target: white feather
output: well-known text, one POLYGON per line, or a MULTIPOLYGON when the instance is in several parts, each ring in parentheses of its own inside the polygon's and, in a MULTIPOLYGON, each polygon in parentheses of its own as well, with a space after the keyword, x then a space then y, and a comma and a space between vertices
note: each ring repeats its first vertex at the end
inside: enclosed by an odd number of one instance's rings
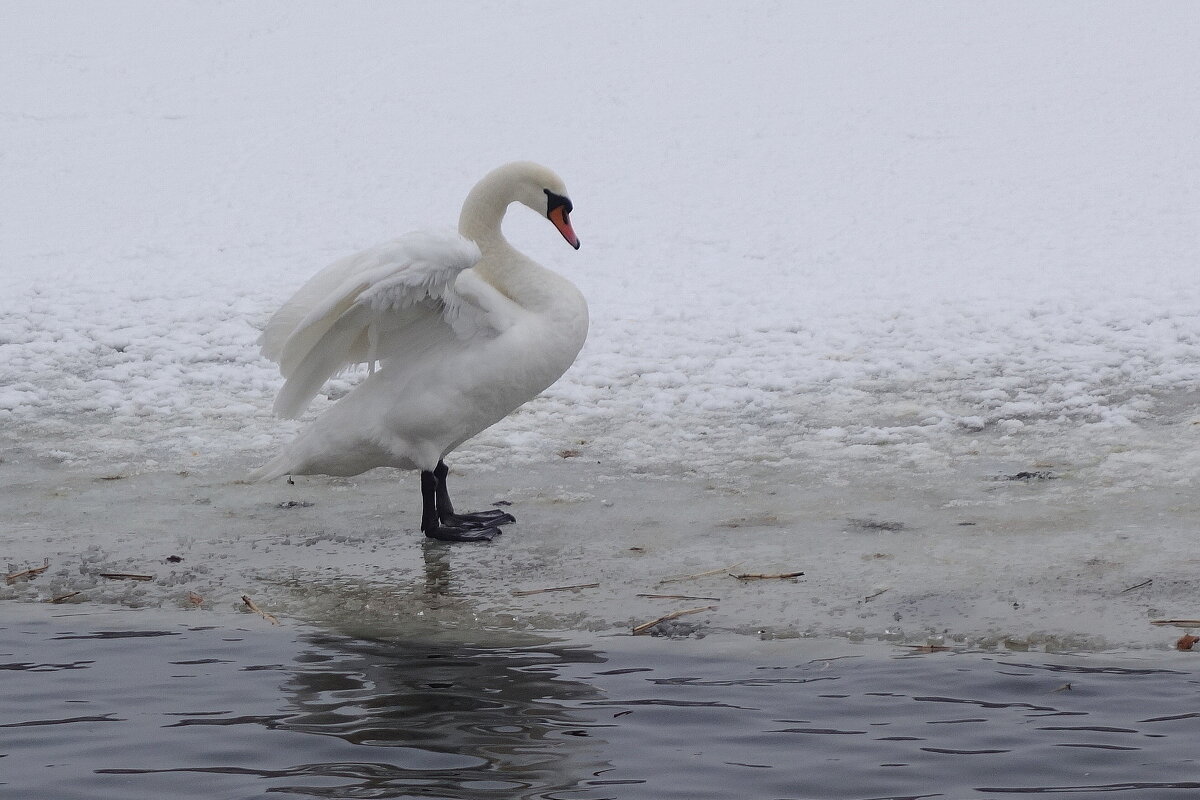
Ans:
POLYGON ((374 369, 384 335, 393 336, 431 316, 444 318, 456 332, 485 335, 502 329, 483 308, 456 293, 455 281, 481 258, 478 246, 455 232, 438 233, 422 232, 408 234, 340 261, 315 276, 271 319, 260 341, 264 354, 277 360, 287 381, 276 399, 275 412, 285 418, 298 417, 327 380, 353 364, 368 363, 374 369))

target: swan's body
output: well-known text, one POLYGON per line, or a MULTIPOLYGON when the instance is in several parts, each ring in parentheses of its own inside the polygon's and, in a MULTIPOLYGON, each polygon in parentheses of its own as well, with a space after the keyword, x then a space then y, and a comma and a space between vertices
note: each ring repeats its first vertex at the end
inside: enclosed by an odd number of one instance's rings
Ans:
POLYGON ((454 515, 445 492, 444 456, 553 384, 574 361, 585 340, 588 324, 586 300, 569 281, 532 261, 507 243, 499 226, 510 203, 519 201, 547 216, 573 246, 579 247, 567 217, 571 207, 560 178, 541 166, 524 162, 499 167, 479 182, 464 202, 458 232, 410 234, 339 261, 317 274, 271 318, 260 341, 265 355, 278 362, 285 381, 274 406, 280 416, 298 417, 328 378, 356 363, 380 367, 320 417, 277 457, 259 469, 253 477, 264 480, 288 474, 354 475, 381 465, 422 471, 423 492, 429 476, 439 473, 427 492, 423 527, 428 535, 459 539, 491 538, 497 530, 482 519, 454 515), (430 496, 437 490, 439 522, 431 522, 430 496))

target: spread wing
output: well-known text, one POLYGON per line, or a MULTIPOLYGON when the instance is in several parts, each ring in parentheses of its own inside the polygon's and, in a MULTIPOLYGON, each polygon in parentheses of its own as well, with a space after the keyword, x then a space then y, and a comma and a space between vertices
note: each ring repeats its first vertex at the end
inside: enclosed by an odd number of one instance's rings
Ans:
POLYGON ((278 416, 298 417, 327 380, 349 366, 403 356, 406 331, 427 342, 430 335, 460 340, 495 335, 512 324, 516 305, 471 269, 481 257, 476 244, 454 232, 437 233, 421 232, 400 237, 334 263, 312 278, 271 318, 259 341, 264 355, 277 362, 286 381, 273 405, 278 416))

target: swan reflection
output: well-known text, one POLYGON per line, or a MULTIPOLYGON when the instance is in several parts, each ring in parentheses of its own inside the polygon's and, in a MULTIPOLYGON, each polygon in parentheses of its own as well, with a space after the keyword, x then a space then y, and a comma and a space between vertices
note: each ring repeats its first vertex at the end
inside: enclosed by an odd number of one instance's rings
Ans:
POLYGON ((389 643, 320 636, 283 683, 290 715, 272 722, 275 729, 339 738, 348 744, 345 762, 299 766, 290 777, 319 776, 344 780, 334 793, 301 782, 275 789, 319 796, 387 797, 412 795, 464 798, 589 797, 581 783, 606 767, 586 741, 597 732, 596 720, 583 717, 576 706, 597 694, 589 685, 560 679, 555 666, 565 663, 603 663, 602 657, 580 648, 532 648, 490 649, 414 643, 389 643))

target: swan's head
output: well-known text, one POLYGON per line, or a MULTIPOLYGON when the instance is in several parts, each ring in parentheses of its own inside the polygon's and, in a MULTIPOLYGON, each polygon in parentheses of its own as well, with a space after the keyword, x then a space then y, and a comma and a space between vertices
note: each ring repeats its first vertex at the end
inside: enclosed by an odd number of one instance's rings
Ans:
MULTIPOLYGON (((532 162, 514 162, 497 168, 483 178, 471 193, 481 198, 490 196, 500 203, 500 211, 511 202, 519 202, 549 220, 572 247, 578 250, 580 243, 570 223, 570 216, 573 206, 562 179, 550 169, 532 162)), ((468 215, 468 208, 475 208, 470 196, 464 208, 464 216, 468 215)))
POLYGON ((518 189, 515 199, 548 219, 573 248, 578 249, 580 245, 579 241, 571 225, 569 215, 573 208, 564 183, 558 175, 546 167, 530 162, 516 162, 500 169, 512 169, 518 189))
POLYGON ((545 198, 545 215, 552 223, 568 243, 575 249, 579 249, 580 243, 570 223, 569 215, 573 208, 571 201, 565 194, 565 187, 561 193, 552 191, 549 187, 543 187, 545 198))

